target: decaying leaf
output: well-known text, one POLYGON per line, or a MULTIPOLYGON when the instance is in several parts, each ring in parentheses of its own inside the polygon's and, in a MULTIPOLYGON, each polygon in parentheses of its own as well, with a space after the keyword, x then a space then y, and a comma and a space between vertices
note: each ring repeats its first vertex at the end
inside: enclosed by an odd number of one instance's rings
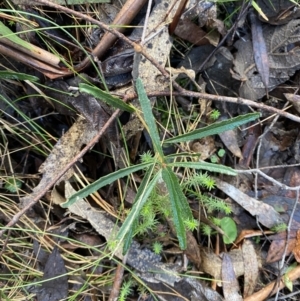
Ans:
POLYGON ((263 83, 266 89, 266 93, 268 93, 267 88, 268 90, 269 82, 269 67, 268 54, 266 44, 263 36, 262 25, 261 23, 258 19, 255 13, 254 13, 252 9, 250 12, 251 28, 253 48, 254 59, 256 66, 257 69, 261 77, 263 83))
MULTIPOLYGON (((93 209, 88 203, 81 199, 79 199, 73 204, 68 207, 68 210, 72 213, 81 217, 89 221, 90 223, 97 232, 108 240, 111 239, 112 241, 119 230, 119 227, 114 223, 102 212, 98 210, 93 209)), ((67 180, 65 183, 65 194, 66 198, 71 197, 76 191, 67 180)), ((116 256, 121 259, 123 258, 122 251, 122 247, 117 250, 113 250, 116 256)))
POLYGON ((241 159, 243 158, 242 153, 238 145, 237 136, 236 130, 229 130, 219 134, 219 136, 226 147, 230 150, 233 155, 241 159))
POLYGON ((48 281, 43 282, 37 294, 37 301, 58 301, 67 298, 69 290, 68 287, 68 276, 65 274, 67 273, 64 262, 61 256, 57 247, 54 247, 53 251, 48 258, 45 268, 43 279, 48 281))
POLYGON ((298 95, 293 94, 289 93, 285 93, 284 95, 288 101, 290 101, 293 105, 295 109, 296 109, 299 114, 300 112, 300 96, 298 95))
MULTIPOLYGON (((161 66, 165 66, 172 46, 172 41, 168 31, 168 24, 165 23, 166 17, 172 19, 180 2, 175 0, 169 1, 164 0, 160 2, 154 7, 148 20, 145 37, 153 36, 144 46, 147 51, 147 53, 157 60, 161 66)), ((140 77, 145 86, 145 90, 148 92, 161 91, 165 90, 164 85, 159 83, 156 78, 161 72, 149 61, 139 57, 140 53, 135 53, 133 68, 134 79, 140 77)))
MULTIPOLYGON (((221 271, 222 261, 220 257, 207 248, 201 248, 201 269, 206 273, 210 275, 222 285, 222 282, 220 282, 221 278, 221 271)), ((239 277, 245 274, 245 271, 243 255, 241 250, 239 249, 234 249, 229 252, 228 255, 231 259, 231 261, 233 265, 236 277, 239 277)), ((257 261, 259 265, 260 268, 261 266, 261 260, 260 262, 258 255, 254 255, 257 257, 252 259, 257 261)))
POLYGON ((298 230, 297 233, 295 247, 294 247, 292 252, 293 252, 295 258, 298 263, 300 262, 300 230, 298 230))
MULTIPOLYGON (((53 179, 55 175, 63 169, 81 149, 82 145, 86 144, 97 134, 98 130, 89 122, 81 117, 80 117, 66 133, 60 138, 50 154, 43 164, 41 166, 39 170, 43 174, 40 183, 35 187, 30 195, 21 198, 21 203, 24 205, 41 192, 48 183, 53 179)), ((58 181, 60 182, 68 179, 72 176, 74 172, 73 167, 58 181)))
POLYGON ((218 42, 217 40, 215 44, 211 43, 210 42, 207 36, 207 32, 206 32, 193 22, 191 20, 187 19, 182 19, 184 20, 180 20, 175 30, 175 34, 179 37, 196 45, 205 45, 210 43, 211 44, 216 46, 218 42))
POLYGON ((269 263, 275 262, 281 260, 284 253, 285 253, 287 257, 292 251, 295 247, 296 241, 296 230, 292 230, 289 235, 289 239, 290 240, 286 241, 287 236, 285 231, 268 237, 272 242, 268 251, 266 262, 269 263))
MULTIPOLYGON (((300 10, 299 7, 295 1, 291 1, 273 0, 272 1, 268 0, 256 0, 257 5, 258 5, 267 17, 268 19, 268 23, 274 25, 286 24, 287 23, 291 20, 298 18, 299 18, 300 14, 300 10)), ((263 21, 266 21, 261 17, 259 18, 263 21)))
POLYGON ((245 273, 244 276, 244 286, 243 297, 245 298, 251 295, 254 291, 257 281, 259 274, 259 265, 254 247, 250 240, 245 239, 243 243, 242 248, 242 252, 243 256, 245 273))
POLYGON ((211 157, 214 152, 216 151, 215 140, 212 136, 210 136, 197 140, 195 140, 190 143, 190 148, 193 152, 198 153, 200 154, 199 160, 205 160, 211 157))
POLYGON ((239 285, 236 277, 231 259, 227 253, 224 253, 222 257, 222 275, 223 287, 223 291, 225 298, 226 301, 243 301, 242 297, 239 293, 239 285))
MULTIPOLYGON (((145 37, 153 36, 144 46, 147 51, 147 53, 157 60, 161 66, 165 66, 172 46, 172 41, 168 31, 168 25, 165 21, 167 12, 168 14, 168 18, 172 19, 172 18, 176 12, 179 2, 175 0, 169 1, 165 1, 158 2, 153 9, 148 20, 145 37)), ((135 53, 133 67, 133 72, 132 72, 134 80, 138 77, 140 77, 147 93, 162 91, 166 90, 170 83, 170 80, 165 81, 160 72, 152 63, 144 58, 142 58, 140 53, 135 53)), ((142 130, 144 127, 136 115, 133 114, 130 121, 123 127, 124 133, 127 140, 129 139, 142 130)), ((139 107, 139 103, 136 99, 133 103, 134 107, 139 107)), ((137 29, 133 35, 141 36, 137 29)))
POLYGON ((271 228, 282 223, 283 222, 278 212, 271 206, 255 199, 250 197, 233 186, 215 177, 216 186, 240 205, 251 214, 257 217, 258 221, 263 225, 269 228, 271 228))
MULTIPOLYGON (((263 33, 268 53, 270 73, 268 88, 268 92, 272 90, 280 84, 288 80, 296 71, 300 69, 300 50, 298 47, 292 48, 296 42, 300 41, 300 20, 292 20, 287 24, 279 26, 273 26, 267 25, 264 29, 263 33)), ((246 36, 243 40, 241 39, 235 43, 235 47, 238 49, 234 62, 234 69, 236 73, 235 78, 241 80, 242 84, 239 91, 240 96, 248 99, 257 100, 267 94, 261 77, 255 65, 252 44, 249 36, 246 36)))

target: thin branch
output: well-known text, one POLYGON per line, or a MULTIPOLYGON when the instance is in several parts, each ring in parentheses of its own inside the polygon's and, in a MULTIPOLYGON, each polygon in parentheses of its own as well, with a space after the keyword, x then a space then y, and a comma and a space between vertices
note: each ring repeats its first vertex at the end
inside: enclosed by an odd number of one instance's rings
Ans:
POLYGON ((238 173, 243 174, 248 174, 257 173, 277 186, 285 190, 291 190, 296 191, 300 189, 300 185, 294 187, 288 186, 278 181, 262 172, 261 170, 256 168, 257 169, 241 170, 234 170, 238 173))
MULTIPOLYGON (((279 109, 269 106, 250 100, 238 97, 231 97, 215 95, 191 91, 184 89, 180 86, 180 91, 176 92, 172 91, 173 96, 183 96, 192 97, 209 100, 221 102, 227 102, 245 105, 274 113, 294 121, 300 123, 300 117, 294 115, 279 109)), ((169 96, 171 93, 170 91, 166 91, 162 92, 147 93, 148 97, 161 96, 169 96)), ((126 101, 137 98, 137 95, 134 93, 126 95, 118 95, 117 93, 115 94, 119 96, 124 98, 122 99, 126 101)), ((173 82, 174 87, 178 90, 177 88, 178 84, 173 82)))

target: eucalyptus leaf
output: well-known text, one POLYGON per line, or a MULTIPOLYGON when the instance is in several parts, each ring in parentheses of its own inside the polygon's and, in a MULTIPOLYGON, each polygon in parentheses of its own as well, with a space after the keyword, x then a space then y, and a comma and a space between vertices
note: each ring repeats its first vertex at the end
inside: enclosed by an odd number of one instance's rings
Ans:
POLYGON ((113 96, 110 94, 94 86, 88 85, 90 84, 81 83, 80 85, 79 83, 79 88, 80 92, 86 93, 91 95, 101 100, 115 108, 116 108, 120 109, 124 111, 131 112, 131 113, 135 111, 133 107, 127 104, 117 97, 113 96))
POLYGON ((243 115, 232 118, 231 119, 218 122, 216 122, 210 125, 203 128, 197 129, 191 132, 172 138, 168 139, 163 142, 167 143, 175 143, 182 142, 199 139, 209 136, 221 133, 235 128, 243 124, 247 123, 256 119, 260 117, 260 113, 251 113, 249 114, 243 115))
MULTIPOLYGON (((132 239, 131 235, 126 236, 133 233, 133 227, 137 218, 138 218, 141 210, 155 186, 157 182, 161 176, 161 171, 157 172, 152 179, 154 168, 154 164, 153 167, 147 170, 147 171, 137 192, 135 199, 134 204, 129 214, 125 220, 117 235, 116 239, 121 243, 126 239, 124 247, 128 248, 130 244, 128 242, 132 239)), ((126 253, 128 249, 123 248, 123 252, 126 253)))
POLYGON ((102 177, 96 181, 85 187, 74 194, 64 203, 61 204, 61 207, 66 208, 76 202, 76 200, 84 198, 93 193, 99 189, 107 185, 108 185, 117 180, 139 170, 146 168, 154 164, 152 163, 154 162, 146 162, 148 163, 144 163, 128 167, 114 172, 109 174, 106 176, 102 177))
POLYGON ((175 227, 180 248, 185 250, 187 246, 186 236, 186 232, 184 224, 184 220, 189 220, 193 219, 193 216, 185 195, 183 193, 177 178, 172 169, 168 166, 162 169, 162 176, 168 190, 170 199, 173 220, 175 227))
POLYGON ((142 82, 140 78, 137 78, 136 83, 136 87, 140 104, 144 115, 144 120, 147 125, 150 137, 151 137, 154 148, 158 154, 162 157, 164 156, 159 135, 156 124, 155 119, 152 112, 152 108, 150 102, 148 98, 142 82))
POLYGON ((169 166, 180 167, 197 169, 206 170, 208 171, 220 173, 234 176, 237 175, 236 171, 233 169, 229 167, 223 165, 210 163, 209 162, 201 161, 199 162, 176 162, 168 164, 169 166))

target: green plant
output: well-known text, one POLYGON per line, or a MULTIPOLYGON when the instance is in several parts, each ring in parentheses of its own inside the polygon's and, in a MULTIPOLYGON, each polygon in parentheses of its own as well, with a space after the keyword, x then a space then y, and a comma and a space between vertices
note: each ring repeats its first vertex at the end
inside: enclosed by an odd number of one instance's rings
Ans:
POLYGON ((153 248, 152 246, 154 253, 159 254, 161 253, 163 248, 162 244, 158 242, 154 242, 153 244, 153 248))
POLYGON ((132 291, 133 281, 131 280, 127 280, 129 281, 124 281, 121 288, 118 300, 121 301, 129 300, 127 298, 130 293, 132 293, 132 291))
POLYGON ((223 231, 224 231, 225 235, 223 235, 223 240, 225 244, 230 244, 234 242, 237 236, 237 229, 236 224, 232 218, 228 217, 223 217, 220 222, 220 226, 223 231))
MULTIPOLYGON (((182 154, 165 156, 162 147, 162 143, 178 143, 202 138, 211 135, 217 134, 236 127, 240 125, 259 118, 259 113, 253 113, 218 122, 203 128, 197 129, 191 132, 171 138, 162 142, 159 136, 149 99, 143 86, 142 81, 138 78, 136 82, 136 87, 140 103, 142 110, 144 123, 152 141, 155 155, 151 157, 147 155, 147 162, 142 163, 119 170, 101 178, 90 185, 82 189, 70 197, 62 207, 67 207, 75 202, 79 198, 83 198, 104 186, 110 184, 118 179, 129 175, 134 172, 145 169, 144 176, 136 194, 135 200, 131 210, 119 231, 116 238, 118 248, 122 243, 124 252, 128 251, 132 238, 135 233, 136 225, 142 209, 147 202, 149 197, 158 184, 164 183, 170 204, 171 210, 171 215, 175 228, 180 248, 185 249, 187 245, 186 236, 186 223, 190 223, 193 219, 192 213, 186 198, 180 185, 178 178, 172 168, 186 168, 196 170, 206 170, 212 172, 223 173, 229 175, 236 175, 236 172, 231 168, 224 166, 201 161, 199 162, 190 161, 182 162, 176 159, 183 156, 182 154)), ((85 85, 85 92, 88 92, 88 85, 85 85)), ((141 115, 137 108, 135 108, 136 113, 141 115)))
POLYGON ((212 120, 216 120, 220 117, 220 113, 221 114, 219 110, 214 109, 214 111, 213 109, 210 113, 210 117, 212 120))
POLYGON ((22 185, 22 181, 13 177, 11 177, 7 179, 4 187, 10 192, 12 193, 16 193, 21 187, 22 185))
POLYGON ((271 231, 273 231, 277 233, 280 232, 286 231, 287 229, 287 225, 284 223, 279 223, 281 224, 277 225, 276 226, 271 228, 271 231))

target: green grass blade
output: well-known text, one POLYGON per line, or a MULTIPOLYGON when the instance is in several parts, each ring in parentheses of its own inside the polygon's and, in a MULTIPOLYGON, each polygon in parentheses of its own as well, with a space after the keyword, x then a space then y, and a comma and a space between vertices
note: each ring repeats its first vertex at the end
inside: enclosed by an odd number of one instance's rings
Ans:
POLYGON ((13 71, 1 70, 0 73, 0 79, 5 79, 22 80, 28 80, 33 82, 38 81, 39 81, 39 78, 35 76, 30 75, 22 73, 18 73, 13 71))
POLYGON ((163 156, 163 151, 161 145, 160 139, 156 124, 155 119, 153 115, 152 108, 150 102, 148 98, 142 82, 140 78, 137 78, 136 83, 136 87, 140 104, 144 115, 144 118, 148 128, 149 134, 151 138, 155 150, 162 158, 163 156))
POLYGON ((136 226, 137 222, 137 219, 135 219, 132 224, 132 225, 129 229, 126 235, 125 236, 123 243, 123 255, 125 255, 129 249, 130 248, 136 226))
MULTIPOLYGON (((126 244, 127 248, 129 246, 128 239, 130 240, 131 238, 125 236, 133 233, 132 228, 136 220, 139 216, 141 210, 146 201, 147 201, 150 194, 154 188, 157 182, 161 176, 161 169, 156 173, 152 179, 154 168, 154 164, 152 168, 147 171, 137 192, 135 199, 134 204, 130 212, 119 231, 117 238, 120 245, 126 237, 126 244)), ((124 250, 125 253, 128 250, 124 250)))
POLYGON ((179 243, 180 249, 186 249, 187 245, 186 238, 186 232, 184 224, 184 220, 193 219, 192 213, 189 206, 185 196, 182 191, 180 185, 176 176, 172 170, 168 166, 162 170, 162 176, 168 190, 170 199, 173 220, 175 227, 179 243))
POLYGON ((124 111, 131 112, 131 113, 135 111, 133 107, 127 104, 117 97, 113 96, 110 94, 94 86, 88 85, 90 84, 81 83, 80 85, 79 83, 79 88, 80 92, 83 92, 91 95, 101 100, 115 108, 116 108, 120 109, 124 111))
POLYGON ((146 168, 154 164, 152 163, 154 162, 148 162, 146 163, 139 164, 132 166, 128 167, 114 172, 106 176, 102 177, 96 181, 85 187, 74 194, 64 203, 61 204, 61 207, 66 208, 76 202, 76 200, 84 198, 91 194, 97 190, 119 179, 139 170, 146 168))
POLYGON ((198 169, 205 170, 213 172, 215 172, 228 175, 236 176, 237 174, 235 170, 229 167, 219 164, 215 164, 207 162, 202 161, 200 162, 179 162, 169 163, 168 166, 180 167, 198 169))
POLYGON ((235 128, 243 124, 247 123, 256 119, 260 117, 260 113, 252 113, 244 115, 235 117, 225 121, 217 122, 203 128, 197 129, 193 131, 183 135, 168 139, 163 142, 167 143, 175 143, 188 141, 198 139, 209 136, 221 133, 235 128))
POLYGON ((25 48, 29 50, 32 50, 34 47, 29 43, 20 38, 19 38, 17 34, 13 32, 6 26, 0 20, 0 38, 3 37, 7 38, 8 39, 12 42, 25 48))

